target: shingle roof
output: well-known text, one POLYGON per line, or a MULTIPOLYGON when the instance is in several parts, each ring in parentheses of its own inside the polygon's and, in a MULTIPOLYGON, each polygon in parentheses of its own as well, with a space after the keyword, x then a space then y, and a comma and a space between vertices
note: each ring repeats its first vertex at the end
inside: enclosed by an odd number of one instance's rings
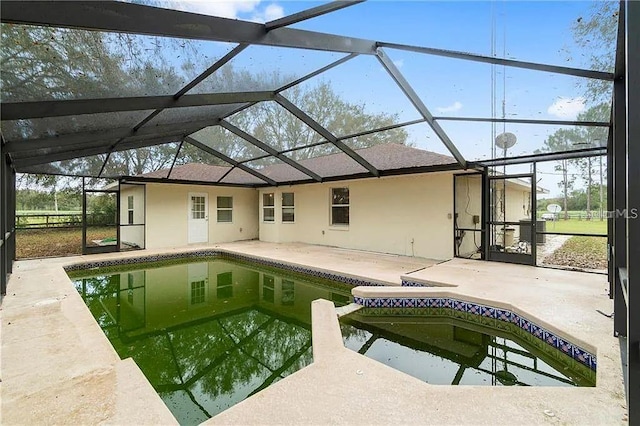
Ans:
MULTIPOLYGON (((377 169, 383 171, 442 165, 451 165, 457 163, 452 157, 399 144, 389 143, 356 150, 357 154, 373 165, 377 169)), ((217 182, 224 176, 222 183, 247 184, 260 184, 264 182, 258 178, 240 169, 236 168, 229 172, 230 166, 220 166, 195 163, 189 163, 174 167, 169 179, 211 182, 217 182)), ((344 176, 367 173, 366 169, 346 154, 341 152, 333 154, 301 160, 299 164, 324 178, 339 176, 344 176)), ((281 162, 255 170, 277 182, 289 182, 309 180, 310 177, 286 163, 281 162)), ((168 169, 143 174, 142 177, 166 177, 168 169)))
MULTIPOLYGON (((189 163, 183 165, 175 166, 171 172, 170 179, 179 180, 201 181, 210 182, 215 182, 225 175, 229 170, 230 166, 224 166, 210 165, 199 163, 189 163)), ((162 178, 167 177, 168 168, 148 173, 140 175, 145 177, 162 178)))

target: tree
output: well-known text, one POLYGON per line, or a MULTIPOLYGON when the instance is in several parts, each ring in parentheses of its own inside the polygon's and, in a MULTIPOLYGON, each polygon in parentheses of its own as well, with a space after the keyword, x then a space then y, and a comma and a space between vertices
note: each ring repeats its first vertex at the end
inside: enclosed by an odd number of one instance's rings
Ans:
MULTIPOLYGON (((593 148, 605 146, 608 136, 606 128, 598 127, 584 127, 582 128, 577 128, 573 131, 576 136, 575 146, 581 148, 593 148)), ((588 189, 592 187, 595 162, 592 161, 592 157, 587 157, 570 160, 575 164, 582 175, 583 179, 587 182, 586 186, 588 189)), ((604 102, 588 109, 582 113, 578 114, 577 121, 594 121, 601 120, 603 115, 609 106, 604 102)), ((591 220, 591 190, 586 190, 586 200, 587 220, 591 220)), ((602 185, 603 173, 601 169, 600 178, 600 185, 602 185)))
MULTIPOLYGON (((614 72, 615 52, 617 37, 617 28, 619 13, 619 2, 611 1, 600 1, 594 3, 589 14, 583 17, 578 17, 572 27, 575 43, 585 51, 589 52, 588 59, 588 64, 591 69, 614 72)), ((606 81, 593 79, 589 79, 585 84, 585 93, 587 100, 594 103, 611 102, 611 83, 606 81)))
MULTIPOLYGON (((546 139, 542 148, 536 152, 559 152, 574 149, 592 148, 606 146, 607 134, 607 129, 602 127, 576 127, 567 129, 559 129, 546 139)), ((565 213, 565 219, 568 219, 568 198, 576 180, 573 174, 569 173, 570 167, 575 167, 586 182, 587 188, 592 187, 595 162, 593 162, 591 157, 581 157, 583 158, 558 160, 555 170, 562 172, 563 179, 559 185, 563 190, 563 206, 565 213)), ((609 106, 605 103, 601 103, 588 109, 577 116, 577 121, 596 121, 603 120, 603 116, 607 114, 609 106)), ((587 219, 591 218, 591 191, 586 191, 586 200, 587 219)), ((600 186, 602 187, 603 175, 605 168, 600 170, 600 186)))
MULTIPOLYGON (((349 135, 363 130, 387 126, 398 122, 397 114, 370 114, 366 112, 365 106, 346 102, 335 93, 328 82, 322 81, 308 89, 296 85, 285 93, 286 97, 321 125, 337 136, 349 135)), ((245 130, 280 151, 327 142, 317 133, 278 104, 274 102, 263 102, 231 119, 236 124, 244 125, 245 130)), ((409 134, 403 129, 395 129, 387 132, 376 133, 346 142, 354 149, 369 147, 376 144, 392 142, 405 143, 409 134)), ((332 144, 324 144, 301 150, 294 151, 289 154, 295 161, 329 154, 335 150, 332 144)))
MULTIPOLYGON (((143 96, 174 93, 209 65, 191 41, 77 30, 2 24, 2 44, 2 82, 4 99, 12 101, 113 97, 118 96, 143 96), (173 58, 181 56, 186 59, 180 64, 173 58)), ((324 126, 338 135, 345 135, 372 128, 386 126, 398 122, 398 115, 385 113, 369 114, 363 105, 350 103, 340 98, 327 82, 322 81, 314 86, 296 86, 286 91, 284 95, 324 126)), ((52 163, 35 167, 33 171, 43 174, 96 176, 101 170, 103 176, 140 174, 170 167, 176 157, 178 142, 127 151, 114 151, 108 156, 103 154, 52 163)), ((234 124, 280 151, 327 141, 275 102, 261 102, 229 118, 234 124)), ((70 133, 100 128, 104 120, 137 124, 136 112, 95 116, 91 114, 49 119, 21 120, 3 124, 3 132, 10 138, 32 138, 49 136, 57 132, 70 133)), ((274 90, 297 77, 279 73, 253 73, 246 69, 236 69, 231 61, 198 85, 191 93, 208 93, 226 91, 274 90)), ((199 130, 194 136, 205 144, 234 158, 247 159, 264 156, 264 152, 219 126, 199 130)), ((349 140, 352 149, 387 142, 405 143, 408 135, 403 128, 349 140)), ((161 113, 165 122, 191 121, 216 115, 208 106, 197 110, 190 108, 168 110, 161 113)), ((179 163, 204 161, 213 164, 225 163, 192 145, 183 144, 179 154, 179 163)), ((286 154, 297 160, 335 152, 329 143, 286 154)), ((55 190, 60 188, 60 177, 34 178, 34 184, 47 185, 55 190)), ((263 158, 251 166, 262 166, 274 162, 274 158, 263 158)), ((148 125, 157 124, 159 116, 148 125)))
MULTIPOLYGON (((576 133, 572 130, 564 129, 560 129, 548 137, 545 141, 542 149, 536 151, 536 153, 547 152, 555 152, 566 151, 576 143, 576 133)), ((564 215, 564 219, 568 221, 568 205, 569 191, 573 189, 575 179, 574 175, 569 173, 570 160, 566 159, 557 160, 554 170, 562 172, 562 181, 557 184, 562 190, 562 198, 564 215)))

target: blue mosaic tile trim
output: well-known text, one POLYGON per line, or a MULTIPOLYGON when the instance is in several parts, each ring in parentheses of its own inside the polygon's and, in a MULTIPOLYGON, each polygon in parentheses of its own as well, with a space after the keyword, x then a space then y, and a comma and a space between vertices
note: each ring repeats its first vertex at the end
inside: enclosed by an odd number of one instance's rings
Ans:
POLYGON ((519 328, 576 360, 586 366, 595 371, 597 367, 597 359, 595 355, 580 347, 563 339, 535 323, 509 310, 474 303, 452 298, 414 297, 394 297, 365 298, 355 296, 353 302, 367 308, 450 308, 454 311, 495 319, 517 325, 519 328))
POLYGON ((105 267, 120 265, 124 265, 159 261, 176 259, 188 257, 192 257, 196 258, 201 257, 217 257, 221 254, 219 250, 210 249, 184 253, 176 253, 142 256, 128 258, 98 261, 80 263, 66 266, 63 268, 66 272, 105 267))
POLYGON ((343 283, 354 286, 384 286, 385 284, 354 277, 349 277, 306 267, 299 266, 272 260, 255 257, 213 249, 207 249, 189 252, 153 255, 82 263, 67 266, 63 269, 67 272, 118 265, 124 265, 176 259, 183 258, 216 257, 223 259, 236 260, 244 261, 300 273, 315 277, 343 283))
POLYGON ((407 287, 435 287, 434 285, 426 283, 402 279, 401 284, 402 286, 407 287))
POLYGON ((290 264, 268 259, 258 258, 234 253, 224 252, 220 252, 221 258, 226 259, 246 261, 266 266, 278 268, 309 275, 315 277, 348 284, 354 286, 384 286, 385 284, 354 277, 349 277, 319 270, 290 264))

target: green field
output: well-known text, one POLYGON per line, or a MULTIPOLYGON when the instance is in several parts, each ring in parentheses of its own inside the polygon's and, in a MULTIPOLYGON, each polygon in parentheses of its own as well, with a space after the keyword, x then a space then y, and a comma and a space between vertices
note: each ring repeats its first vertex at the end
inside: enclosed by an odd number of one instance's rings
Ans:
POLYGON ((546 221, 546 232, 578 233, 599 234, 605 236, 607 235, 607 220, 600 221, 599 219, 593 219, 589 221, 584 220, 572 219, 566 221, 561 219, 557 221, 546 221))

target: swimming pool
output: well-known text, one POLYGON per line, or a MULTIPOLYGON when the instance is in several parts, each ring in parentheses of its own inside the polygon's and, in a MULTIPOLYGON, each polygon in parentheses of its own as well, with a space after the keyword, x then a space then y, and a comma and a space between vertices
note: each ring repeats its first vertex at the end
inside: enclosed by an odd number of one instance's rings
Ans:
POLYGON ((132 357, 179 422, 184 425, 198 424, 272 384, 312 362, 310 321, 311 317, 311 301, 320 298, 331 300, 338 305, 348 303, 351 299, 348 285, 242 262, 211 258, 207 259, 187 259, 145 264, 122 265, 106 268, 70 272, 70 276, 96 320, 121 358, 132 357))
MULTIPOLYGON (((132 357, 179 422, 184 425, 198 424, 313 362, 311 338, 311 301, 326 298, 339 306, 353 302, 351 282, 360 286, 364 281, 351 277, 336 277, 344 282, 319 278, 336 275, 322 271, 311 271, 315 276, 273 267, 265 260, 261 265, 214 255, 210 257, 175 258, 158 262, 135 263, 106 266, 92 264, 71 268, 67 271, 91 312, 121 358, 132 357)), ((571 386, 594 386, 595 370, 585 368, 558 351, 541 350, 501 322, 476 315, 464 315, 465 321, 452 309, 402 309, 403 315, 392 315, 394 309, 364 308, 341 319, 341 329, 346 347, 432 384, 571 386), (490 322, 503 328, 486 328, 490 322)))

